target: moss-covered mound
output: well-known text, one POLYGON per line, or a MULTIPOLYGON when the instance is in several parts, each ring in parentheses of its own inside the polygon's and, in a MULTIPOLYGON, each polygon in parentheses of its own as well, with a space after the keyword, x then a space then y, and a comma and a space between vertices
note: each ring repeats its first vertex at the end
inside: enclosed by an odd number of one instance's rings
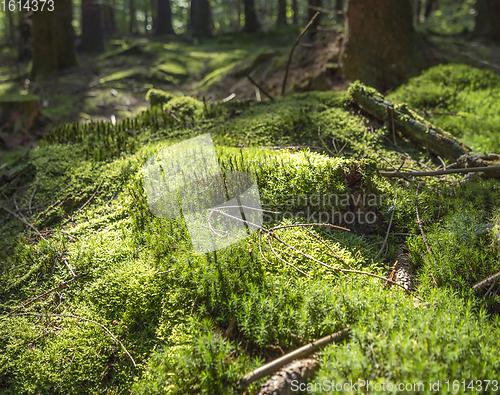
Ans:
MULTIPOLYGON (((256 367, 315 338, 352 326, 354 335, 344 344, 327 347, 320 357, 322 366, 316 381, 348 382, 360 379, 380 383, 423 382, 428 393, 430 380, 498 379, 500 335, 496 289, 471 292, 471 286, 500 270, 499 249, 495 244, 500 203, 499 181, 482 181, 458 186, 459 176, 427 182, 417 193, 414 182, 402 180, 391 183, 377 174, 377 168, 437 166, 439 161, 360 112, 346 92, 300 94, 260 103, 236 102, 209 104, 191 97, 163 97, 159 91, 149 97, 160 98, 148 112, 116 124, 99 123, 64 125, 52 131, 40 145, 12 167, 2 168, 2 206, 0 258, 0 386, 6 394, 62 393, 213 394, 235 393, 239 377, 256 367), (271 234, 258 232, 224 249, 198 256, 192 249, 189 230, 183 218, 158 218, 149 211, 142 170, 148 158, 177 142, 210 132, 221 171, 247 171, 255 176, 265 214, 264 229, 280 227, 271 234), (397 287, 388 287, 378 278, 330 269, 338 267, 385 277, 394 261, 396 247, 406 242, 412 255, 418 286, 410 295, 397 287), (291 226, 309 222, 327 222, 348 227, 350 231, 320 227, 291 226), (432 253, 428 252, 420 232, 415 213, 416 204, 432 253), (351 213, 357 218, 339 224, 351 213), (334 212, 339 216, 319 217, 334 212)), ((257 390, 258 382, 248 392, 257 390)))

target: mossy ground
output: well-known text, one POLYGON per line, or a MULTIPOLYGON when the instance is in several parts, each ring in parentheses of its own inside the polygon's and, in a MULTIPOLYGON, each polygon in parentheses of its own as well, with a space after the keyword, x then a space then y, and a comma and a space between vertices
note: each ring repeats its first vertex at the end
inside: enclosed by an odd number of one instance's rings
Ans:
MULTIPOLYGON (((348 343, 326 347, 320 358, 322 366, 317 378, 341 382, 362 379, 395 383, 414 381, 428 382, 439 379, 498 379, 500 335, 497 297, 471 293, 471 285, 500 270, 499 248, 495 247, 495 225, 500 207, 499 181, 483 181, 458 187, 459 176, 427 181, 418 196, 419 209, 433 254, 428 254, 415 219, 416 184, 402 180, 391 183, 376 174, 376 167, 399 167, 405 160, 408 167, 436 166, 441 162, 397 136, 396 147, 387 128, 359 112, 346 92, 311 92, 253 104, 237 101, 214 104, 182 96, 166 97, 142 115, 113 124, 105 123, 63 125, 46 136, 44 141, 2 174, 4 206, 33 224, 47 241, 4 211, 1 222, 0 311, 0 385, 5 393, 177 393, 233 393, 238 379, 258 365, 304 344, 305 339, 314 339, 351 325, 354 333, 348 343), (264 206, 272 210, 287 208, 296 214, 303 206, 288 204, 292 195, 373 194, 386 197, 374 207, 378 220, 369 228, 352 228, 352 232, 313 230, 315 237, 298 227, 276 231, 283 240, 335 266, 339 262, 327 254, 317 237, 328 245, 351 267, 385 276, 393 260, 396 246, 406 239, 417 270, 420 302, 397 288, 384 288, 381 280, 360 276, 342 276, 278 246, 281 255, 313 278, 306 278, 265 250, 266 261, 259 254, 258 233, 217 253, 194 255, 183 220, 155 218, 149 211, 143 186, 142 166, 152 154, 176 142, 205 133, 211 133, 223 171, 242 170, 254 173, 264 206), (15 308, 72 277, 63 257, 78 277, 67 286, 6 317, 15 308), (107 333, 94 323, 49 314, 76 315, 102 324, 119 339, 135 359, 137 368, 107 333), (388 250, 376 258, 393 212, 388 250), (226 332, 233 320, 234 330, 226 332)), ((265 226, 294 223, 302 219, 273 217, 265 226)), ((457 67, 449 72, 466 74, 465 90, 476 72, 457 67)), ((320 210, 353 208, 328 202, 320 210)), ((497 82, 493 74, 485 88, 497 82)), ((423 100, 418 94, 404 99, 423 100)))

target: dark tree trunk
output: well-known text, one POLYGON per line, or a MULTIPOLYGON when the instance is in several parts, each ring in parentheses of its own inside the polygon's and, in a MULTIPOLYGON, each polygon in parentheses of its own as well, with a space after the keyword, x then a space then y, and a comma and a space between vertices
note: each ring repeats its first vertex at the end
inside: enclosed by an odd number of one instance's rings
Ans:
POLYGON ((425 19, 428 19, 431 15, 433 12, 437 11, 439 7, 439 3, 438 0, 426 0, 425 9, 425 13, 424 15, 425 19))
POLYGON ((256 32, 259 28, 259 26, 256 14, 255 5, 255 0, 244 0, 244 7, 245 23, 243 31, 251 33, 256 32))
POLYGON ((103 51, 104 47, 103 34, 101 22, 101 17, 100 6, 98 0, 82 0, 82 24, 81 22, 82 29, 80 49, 85 52, 99 52, 103 51))
POLYGON ((103 20, 103 31, 105 35, 110 36, 114 34, 116 28, 114 10, 114 5, 111 0, 107 0, 109 1, 104 2, 101 7, 103 20))
POLYGON ((136 26, 136 16, 135 1, 133 0, 129 0, 129 18, 130 16, 129 23, 129 33, 131 34, 135 34, 137 33, 136 26))
POLYGON ((298 0, 292 0, 293 21, 293 25, 298 25, 299 23, 299 13, 298 4, 298 0))
MULTIPOLYGON (((318 9, 313 9, 315 8, 322 7, 322 1, 320 0, 308 0, 308 5, 311 7, 308 7, 308 19, 307 23, 316 13, 318 9)), ((315 38, 316 37, 317 29, 320 23, 321 13, 315 20, 308 30, 309 36, 311 40, 315 38)))
POLYGON ((171 9, 170 0, 157 0, 157 20, 155 30, 155 35, 170 34, 175 34, 172 25, 172 13, 171 9))
POLYGON ((286 16, 287 10, 287 1, 285 0, 278 0, 278 6, 277 23, 277 27, 283 27, 287 26, 287 14, 286 16))
POLYGON ((475 26, 474 33, 478 36, 497 41, 500 40, 500 0, 477 0, 475 6, 477 13, 475 21, 475 26))
POLYGON ((55 16, 54 12, 49 11, 47 6, 42 10, 33 13, 33 63, 31 73, 31 79, 40 81, 50 79, 56 76, 58 71, 58 67, 56 45, 56 35, 54 29, 54 20, 55 16))
POLYGON ((26 10, 21 9, 19 13, 19 27, 18 25, 19 33, 18 56, 18 61, 26 61, 32 59, 32 20, 31 16, 34 14, 26 12, 26 10))
POLYGON ((78 64, 75 49, 74 47, 75 35, 72 23, 73 17, 73 9, 72 0, 57 0, 57 7, 54 7, 56 36, 56 46, 58 70, 61 70, 73 67, 78 64))
POLYGON ((412 0, 413 16, 413 20, 414 24, 418 24, 421 23, 420 16, 421 12, 422 0, 412 0))
MULTIPOLYGON (((239 31, 241 27, 241 19, 242 9, 241 11, 242 0, 237 0, 237 7, 236 12, 237 16, 236 21, 235 27, 236 25, 236 30, 239 31)), ((255 13, 255 10, 254 11, 255 13)))
POLYGON ((191 0, 190 21, 190 29, 193 36, 197 38, 201 38, 210 37, 212 34, 213 23, 211 14, 210 5, 208 0, 191 0))
POLYGON ((357 79, 380 90, 385 91, 404 82, 408 77, 416 74, 423 67, 421 42, 417 36, 412 23, 412 7, 409 0, 349 0, 346 17, 347 28, 342 57, 345 75, 351 79, 357 79))
POLYGON ((343 15, 344 9, 344 0, 336 0, 335 8, 336 12, 336 20, 339 24, 340 23, 344 22, 344 13, 343 15))

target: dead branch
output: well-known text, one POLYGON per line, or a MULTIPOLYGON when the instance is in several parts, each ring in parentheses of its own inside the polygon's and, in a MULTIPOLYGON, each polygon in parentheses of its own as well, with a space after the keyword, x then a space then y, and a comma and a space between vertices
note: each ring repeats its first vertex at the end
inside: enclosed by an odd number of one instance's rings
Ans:
POLYGON ((238 383, 240 389, 243 389, 252 383, 264 377, 273 373, 285 365, 297 359, 303 358, 313 353, 322 347, 334 342, 338 343, 348 338, 350 334, 351 328, 349 327, 336 333, 324 337, 314 342, 302 347, 275 360, 247 374, 240 379, 238 383))
POLYGON ((329 149, 321 136, 320 131, 320 126, 318 126, 318 135, 323 145, 328 152, 333 156, 335 156, 335 154, 329 149))
POLYGON ((135 367, 137 367, 135 362, 133 358, 121 341, 116 338, 105 326, 95 321, 85 318, 69 314, 42 314, 25 312, 25 313, 14 314, 17 316, 28 315, 32 316, 45 317, 45 316, 50 317, 63 317, 72 318, 92 323, 98 326, 102 329, 107 333, 108 333, 113 340, 120 345, 126 354, 130 359, 135 367))
POLYGON ((420 184, 417 185, 416 194, 416 213, 417 221, 422 237, 427 249, 428 253, 432 256, 433 252, 429 244, 425 233, 423 228, 423 224, 419 214, 418 203, 418 194, 420 186, 420 184))
POLYGON ((479 167, 460 169, 451 169, 435 171, 421 172, 397 172, 378 171, 382 176, 389 177, 395 177, 418 176, 435 176, 447 174, 469 173, 476 172, 483 172, 487 171, 490 172, 494 171, 498 171, 500 177, 500 166, 492 166, 490 167, 479 167))
POLYGON ((485 279, 478 283, 473 286, 473 289, 477 290, 493 282, 499 278, 500 278, 500 272, 497 273, 485 279))
POLYGON ((301 39, 313 23, 315 20, 320 14, 319 10, 310 20, 308 23, 299 35, 294 43, 290 52, 287 64, 283 81, 282 89, 281 93, 282 97, 285 93, 286 89, 286 84, 292 59, 293 53, 296 47, 299 43, 301 39))

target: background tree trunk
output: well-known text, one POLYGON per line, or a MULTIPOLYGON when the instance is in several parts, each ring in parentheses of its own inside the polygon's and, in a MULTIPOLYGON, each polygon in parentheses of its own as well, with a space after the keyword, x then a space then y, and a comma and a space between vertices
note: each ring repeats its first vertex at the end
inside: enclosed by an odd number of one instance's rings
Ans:
POLYGON ((81 27, 82 25, 81 43, 80 50, 87 52, 99 52, 103 51, 104 47, 103 34, 102 30, 100 6, 97 0, 82 0, 82 20, 81 27))
POLYGON ((31 73, 31 79, 40 81, 50 79, 56 76, 58 71, 58 67, 56 47, 56 40, 54 28, 54 24, 55 12, 48 11, 48 7, 44 7, 43 11, 38 11, 33 13, 33 63, 31 73))
MULTIPOLYGON (((311 40, 315 38, 317 33, 317 29, 320 23, 321 15, 321 13, 315 20, 308 30, 308 34, 310 39, 311 40)), ((308 0, 308 5, 314 7, 322 7, 322 1, 320 0, 308 0)), ((315 15, 317 11, 313 8, 308 7, 308 19, 306 23, 315 15)))
POLYGON ((191 0, 190 21, 190 29, 193 36, 197 38, 201 38, 210 37, 212 34, 213 24, 210 7, 208 0, 191 0))
POLYGON ((293 25, 298 25, 299 23, 299 13, 298 4, 298 0, 292 0, 293 21, 293 25))
POLYGON ((475 34, 492 40, 500 40, 500 0, 477 0, 475 6, 477 13, 474 31, 475 34))
POLYGON ((357 79, 380 90, 385 91, 404 82, 408 77, 416 74, 423 67, 421 42, 417 36, 412 23, 412 7, 409 0, 349 0, 346 17, 346 40, 343 51, 342 59, 345 75, 351 79, 357 79))
POLYGON ((278 6, 277 23, 277 27, 283 27, 287 26, 287 18, 286 14, 287 10, 287 1, 285 0, 278 0, 278 6))
POLYGON ((251 33, 256 32, 259 28, 259 26, 256 14, 255 7, 255 0, 244 0, 244 6, 245 24, 243 30, 244 32, 248 32, 251 33))
POLYGON ((157 21, 155 29, 155 35, 170 34, 175 34, 172 25, 172 13, 171 9, 170 0, 157 0, 157 21))
POLYGON ((32 13, 29 13, 22 9, 19 12, 19 25, 18 27, 19 31, 18 54, 18 60, 22 62, 32 59, 32 42, 31 44, 32 36, 32 13))
POLYGON ((58 71, 76 66, 78 63, 74 46, 75 35, 72 23, 73 17, 73 9, 72 0, 58 0, 57 4, 54 8, 55 26, 54 24, 55 32, 55 39, 57 58, 58 71))
POLYGON ((344 0, 336 0, 336 4, 335 9, 337 13, 336 15, 336 19, 337 23, 343 23, 344 21, 344 13, 343 15, 344 9, 344 0))
POLYGON ((107 0, 107 1, 103 3, 101 8, 102 12, 103 22, 103 33, 108 36, 112 36, 116 29, 115 17, 114 12, 114 5, 111 0, 107 0))
POLYGON ((135 34, 137 33, 136 26, 136 17, 135 0, 129 0, 129 33, 131 34, 135 34))

